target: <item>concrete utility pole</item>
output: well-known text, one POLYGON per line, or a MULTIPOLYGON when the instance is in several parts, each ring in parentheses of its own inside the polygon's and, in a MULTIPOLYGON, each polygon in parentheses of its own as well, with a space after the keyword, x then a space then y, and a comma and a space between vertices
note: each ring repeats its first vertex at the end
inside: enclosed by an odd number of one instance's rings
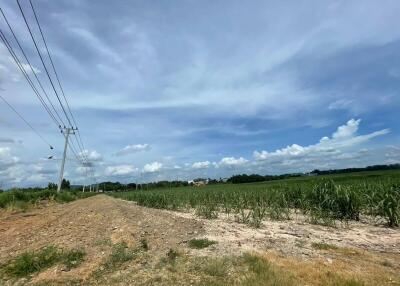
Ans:
POLYGON ((65 162, 67 151, 69 135, 72 134, 76 134, 73 132, 77 129, 66 127, 68 128, 64 128, 64 132, 63 132, 65 139, 65 143, 64 148, 63 157, 61 165, 59 179, 59 183, 57 187, 57 192, 60 192, 61 190, 61 186, 63 179, 63 174, 64 170, 65 162))

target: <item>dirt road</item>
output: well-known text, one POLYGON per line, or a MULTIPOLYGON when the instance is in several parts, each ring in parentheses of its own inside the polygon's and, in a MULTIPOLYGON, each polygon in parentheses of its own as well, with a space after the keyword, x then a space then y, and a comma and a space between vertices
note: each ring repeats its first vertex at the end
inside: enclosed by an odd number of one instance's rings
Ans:
POLYGON ((346 229, 335 229, 307 224, 295 220, 278 222, 266 221, 261 229, 256 230, 228 219, 206 220, 197 218, 192 213, 179 213, 141 207, 132 202, 120 200, 104 195, 99 195, 66 204, 55 204, 38 209, 16 213, 4 212, 0 213, 0 265, 28 250, 37 250, 44 246, 53 245, 63 249, 83 248, 86 254, 85 260, 79 267, 69 270, 57 265, 18 282, 22 285, 53 281, 49 285, 57 283, 64 285, 69 281, 77 283, 100 285, 195 285, 201 278, 198 271, 205 262, 202 257, 221 257, 225 255, 234 256, 247 251, 256 251, 297 277, 300 284, 309 285, 324 285, 332 271, 348 277, 363 277, 373 285, 400 283, 400 252, 400 230, 357 223, 346 229), (94 275, 110 254, 113 245, 120 242, 127 243, 130 248, 138 248, 143 238, 148 243, 149 249, 143 257, 125 265, 122 269, 115 269, 99 278, 94 275), (185 253, 180 266, 161 267, 160 262, 172 248, 185 253), (190 249, 186 242, 191 239, 205 237, 217 241, 217 244, 202 250, 190 249), (312 248, 313 242, 324 242, 336 244, 337 249, 324 250, 312 248), (349 271, 348 265, 359 266, 349 271))
POLYGON ((175 216, 158 210, 140 207, 126 201, 116 199, 103 195, 98 195, 89 198, 76 201, 68 204, 56 205, 24 213, 12 214, 4 213, 0 218, 0 263, 3 263, 23 252, 29 250, 35 250, 50 244, 63 248, 84 248, 87 255, 86 262, 81 267, 67 273, 56 271, 44 273, 42 277, 57 276, 61 275, 85 277, 90 275, 93 270, 98 267, 106 253, 102 248, 102 242, 109 239, 112 243, 125 242, 132 247, 138 244, 141 239, 146 239, 150 247, 150 252, 163 253, 169 249, 174 248, 194 237, 201 235, 204 231, 201 223, 194 220, 175 216))

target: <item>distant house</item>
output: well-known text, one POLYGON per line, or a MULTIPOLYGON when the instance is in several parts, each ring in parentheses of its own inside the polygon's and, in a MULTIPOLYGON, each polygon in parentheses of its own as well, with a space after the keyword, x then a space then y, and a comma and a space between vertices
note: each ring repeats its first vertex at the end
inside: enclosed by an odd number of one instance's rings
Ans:
POLYGON ((207 183, 207 181, 197 181, 196 183, 195 181, 193 185, 197 187, 205 186, 207 183))
POLYGON ((207 185, 209 181, 208 179, 206 180, 201 180, 195 179, 197 180, 189 180, 188 183, 190 186, 194 186, 199 187, 207 185))

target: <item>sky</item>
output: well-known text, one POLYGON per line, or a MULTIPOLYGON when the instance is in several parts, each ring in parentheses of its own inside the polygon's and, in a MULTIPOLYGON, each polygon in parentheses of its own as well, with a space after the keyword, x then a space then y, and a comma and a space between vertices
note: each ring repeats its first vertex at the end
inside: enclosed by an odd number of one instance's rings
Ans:
MULTIPOLYGON (((174 179, 185 180, 199 177, 222 178, 239 173, 275 174, 395 163, 400 162, 400 128, 399 119, 400 97, 400 2, 396 0, 324 1, 212 1, 176 0, 172 1, 74 0, 33 0, 35 7, 62 85, 77 123, 84 147, 83 153, 89 158, 94 169, 94 180, 128 182, 174 179)), ((53 151, 0 99, 0 188, 43 186, 58 180, 64 139, 10 57, 4 45, 0 45, 0 93, 53 147, 53 151)), ((12 25, 38 76, 50 92, 50 85, 15 1, 0 0, 0 5, 12 25)), ((65 176, 73 184, 87 184, 94 181, 86 176, 86 168, 68 151, 65 176)), ((19 0, 39 42, 39 35, 28 0, 19 0)), ((4 21, 0 18, 0 27, 8 39, 13 39, 4 21)), ((57 103, 56 97, 49 92, 53 103, 57 103)), ((18 53, 16 42, 10 42, 18 53)))

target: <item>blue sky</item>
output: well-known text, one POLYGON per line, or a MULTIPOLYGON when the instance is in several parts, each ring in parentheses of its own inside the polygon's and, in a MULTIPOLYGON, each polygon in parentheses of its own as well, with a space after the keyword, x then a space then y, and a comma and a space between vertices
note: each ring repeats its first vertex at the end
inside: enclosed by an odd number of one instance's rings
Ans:
MULTIPOLYGON (((34 0, 35 5, 65 91, 79 126, 88 157, 93 161, 97 181, 116 180, 127 182, 139 180, 186 179, 202 176, 221 178, 239 172, 270 174, 361 166, 400 162, 400 128, 398 123, 400 103, 400 34, 399 1, 132 1, 34 0)), ((41 185, 56 181, 64 139, 56 129, 11 59, 4 46, 0 46, 0 92, 56 149, 51 151, 5 104, 0 103, 0 183, 3 187, 41 185), (54 154, 54 160, 45 159, 54 154)), ((8 17, 42 80, 48 83, 15 1, 0 0, 0 5, 8 17)), ((76 184, 89 182, 83 169, 70 153, 66 168, 66 177, 76 184)), ((30 22, 34 24, 28 1, 21 0, 30 22)), ((0 27, 11 40, 6 24, 1 19, 0 27)))

